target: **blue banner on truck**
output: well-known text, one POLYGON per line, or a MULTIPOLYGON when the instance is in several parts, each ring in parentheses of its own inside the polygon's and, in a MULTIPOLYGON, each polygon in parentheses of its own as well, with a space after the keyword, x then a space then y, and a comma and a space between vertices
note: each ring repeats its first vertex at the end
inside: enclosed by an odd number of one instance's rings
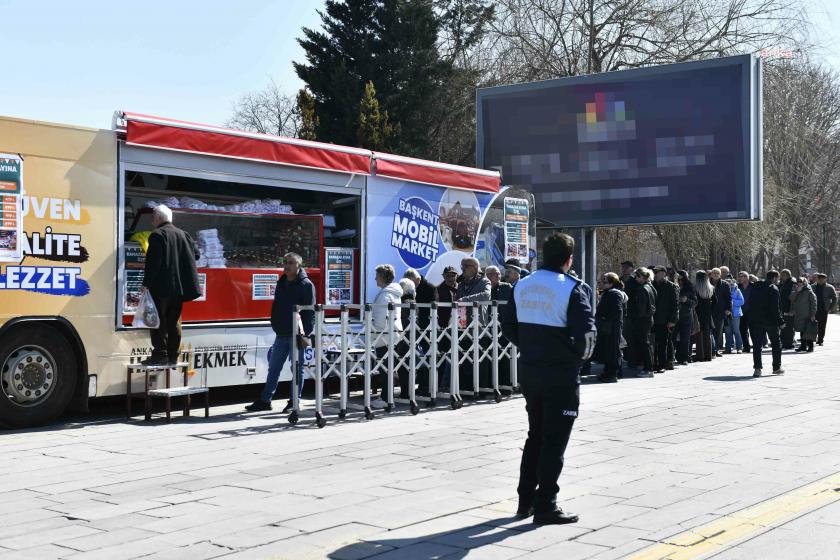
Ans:
MULTIPOLYGON (((389 263, 395 268, 398 280, 408 268, 415 268, 435 286, 442 281, 442 271, 447 266, 453 266, 460 271, 461 260, 468 256, 476 256, 484 267, 488 264, 502 265, 504 258, 504 219, 500 209, 506 195, 511 190, 503 188, 499 195, 437 186, 374 176, 367 180, 367 221, 366 302, 372 302, 379 290, 375 283, 375 266, 389 263)), ((517 196, 526 196, 532 209, 533 203, 529 193, 518 192, 517 196)), ((535 234, 529 222, 530 236, 535 234)))

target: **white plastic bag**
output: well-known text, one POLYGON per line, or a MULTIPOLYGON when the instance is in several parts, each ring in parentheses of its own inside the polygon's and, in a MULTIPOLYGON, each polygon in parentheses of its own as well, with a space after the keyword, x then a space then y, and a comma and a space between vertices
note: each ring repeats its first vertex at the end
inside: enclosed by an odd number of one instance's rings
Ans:
POLYGON ((152 297, 148 291, 144 291, 141 296, 131 325, 136 328, 158 329, 160 325, 160 318, 152 297))

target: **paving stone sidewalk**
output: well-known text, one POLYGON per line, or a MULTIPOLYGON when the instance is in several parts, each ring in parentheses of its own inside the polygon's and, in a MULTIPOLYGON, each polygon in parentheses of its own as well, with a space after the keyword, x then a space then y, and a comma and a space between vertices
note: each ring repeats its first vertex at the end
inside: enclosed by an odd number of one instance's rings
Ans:
MULTIPOLYGON (((831 317, 828 343, 811 354, 784 353, 785 376, 753 379, 750 356, 732 355, 647 379, 626 379, 617 384, 586 384, 582 389, 582 403, 561 481, 561 505, 581 515, 579 524, 543 528, 513 518, 519 459, 526 425, 523 399, 517 397, 501 403, 466 403, 462 410, 381 413, 372 422, 355 417, 317 429, 307 415, 293 428, 280 413, 240 414, 242 404, 214 407, 209 418, 176 419, 170 424, 102 418, 26 431, 0 433, 0 558, 70 558, 77 560, 246 558, 419 560, 450 559, 622 558, 672 536, 840 471, 840 318, 831 317)), ((835 503, 737 546, 714 552, 722 558, 837 558, 840 543, 840 506, 835 503)))

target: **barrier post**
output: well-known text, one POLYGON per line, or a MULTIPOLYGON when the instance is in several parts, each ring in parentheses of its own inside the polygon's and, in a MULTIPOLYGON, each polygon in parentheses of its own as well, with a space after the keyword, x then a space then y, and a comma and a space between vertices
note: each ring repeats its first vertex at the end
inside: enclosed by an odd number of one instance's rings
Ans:
MULTIPOLYGON (((410 410, 412 414, 417 414, 419 410, 416 399, 416 390, 417 344, 417 314, 416 303, 411 302, 409 308, 409 360, 408 385, 409 393, 408 398, 410 402, 410 410)), ((406 398, 402 394, 401 398, 406 398)))
POLYGON ((479 302, 472 302, 472 308, 471 336, 472 340, 471 342, 473 389, 472 400, 478 399, 480 392, 480 331, 479 306, 479 302))
POLYGON ((388 399, 385 409, 387 413, 394 409, 394 357, 395 332, 394 328, 395 314, 395 309, 394 304, 389 302, 388 307, 387 321, 388 325, 388 340, 387 363, 387 381, 388 399))
POLYGON ((322 341, 323 333, 320 327, 323 323, 324 315, 323 305, 319 304, 315 306, 315 322, 317 326, 315 333, 315 350, 314 354, 315 362, 314 372, 315 390, 315 404, 316 424, 319 428, 323 428, 326 424, 326 420, 323 415, 322 409, 323 399, 323 377, 324 367, 323 346, 322 341))
POLYGON ((511 363, 510 367, 511 373, 511 382, 512 392, 517 392, 519 387, 518 380, 518 371, 517 367, 518 361, 518 348, 511 342, 509 342, 510 350, 510 354, 509 358, 511 363))
POLYGON ((298 380, 298 362, 299 358, 298 355, 299 351, 297 345, 297 338, 300 333, 298 330, 298 324, 297 317, 300 312, 301 306, 295 306, 294 310, 291 347, 291 368, 292 372, 291 395, 292 409, 287 419, 289 423, 294 425, 298 423, 299 417, 298 380))
POLYGON ((437 302, 432 302, 430 313, 430 344, 429 357, 427 361, 429 364, 429 385, 430 406, 435 406, 438 389, 438 329, 437 302))
POLYGON ((347 411, 348 394, 349 390, 348 383, 347 360, 347 354, 349 351, 349 345, 347 329, 348 329, 348 310, 346 305, 341 305, 340 314, 340 397, 339 418, 345 418, 347 411))
POLYGON ((499 372, 498 368, 499 354, 499 339, 498 302, 492 301, 490 310, 491 314, 492 350, 492 384, 496 401, 500 402, 501 393, 499 389, 499 372))
POLYGON ((372 305, 366 304, 364 308, 364 333, 365 337, 364 360, 364 410, 365 418, 369 420, 373 419, 374 415, 371 406, 371 353, 374 347, 374 343, 372 335, 372 305))
POLYGON ((460 397, 459 378, 460 371, 459 364, 459 357, 458 308, 457 303, 453 302, 452 312, 450 318, 450 335, 451 339, 450 356, 450 405, 453 410, 461 407, 463 403, 461 396, 460 397))

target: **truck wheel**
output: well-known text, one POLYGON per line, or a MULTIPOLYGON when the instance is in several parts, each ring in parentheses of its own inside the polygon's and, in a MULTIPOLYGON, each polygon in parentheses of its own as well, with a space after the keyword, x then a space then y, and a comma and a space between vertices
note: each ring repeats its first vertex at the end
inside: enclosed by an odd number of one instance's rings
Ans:
POLYGON ((28 427, 49 423, 63 413, 72 397, 77 379, 77 369, 76 354, 71 344, 58 332, 50 326, 44 324, 16 329, 0 341, 0 425, 12 428, 28 427))

